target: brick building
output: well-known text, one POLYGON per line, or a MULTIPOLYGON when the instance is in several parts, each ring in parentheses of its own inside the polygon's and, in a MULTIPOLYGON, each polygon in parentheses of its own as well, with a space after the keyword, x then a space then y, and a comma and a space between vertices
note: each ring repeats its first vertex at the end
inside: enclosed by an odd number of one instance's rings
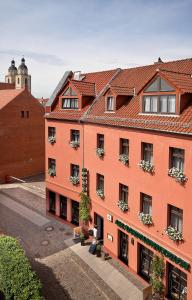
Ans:
POLYGON ((106 248, 127 266, 149 283, 151 272, 151 262, 154 253, 163 255, 166 268, 164 281, 166 298, 171 299, 192 300, 192 277, 191 273, 192 255, 191 231, 192 225, 191 211, 192 207, 191 201, 192 193, 191 185, 192 177, 192 170, 191 166, 192 150, 191 136, 192 132, 192 59, 182 60, 164 63, 160 60, 154 64, 141 67, 83 74, 70 72, 66 72, 56 88, 46 107, 46 170, 47 210, 57 216, 75 224, 79 224, 79 194, 82 190, 82 167, 88 171, 88 190, 92 205, 91 213, 92 221, 98 225, 98 236, 106 248))
POLYGON ((6 76, 6 83, 0 83, 0 142, 1 146, 0 153, 0 182, 2 183, 6 181, 7 176, 11 176, 20 178, 37 174, 44 172, 44 160, 45 156, 44 145, 44 109, 37 99, 32 96, 30 91, 31 89, 31 77, 28 73, 28 69, 23 58, 18 69, 15 67, 15 63, 13 60, 6 76))

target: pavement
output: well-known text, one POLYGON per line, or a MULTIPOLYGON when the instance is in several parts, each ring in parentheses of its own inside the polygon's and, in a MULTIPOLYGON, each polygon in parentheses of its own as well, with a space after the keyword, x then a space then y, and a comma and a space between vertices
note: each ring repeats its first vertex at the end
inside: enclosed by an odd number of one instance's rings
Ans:
POLYGON ((88 251, 88 246, 83 247, 79 244, 75 244, 73 240, 73 230, 71 226, 64 222, 60 222, 48 215, 46 215, 44 183, 41 175, 39 178, 30 178, 24 183, 16 183, 0 186, 0 229, 6 234, 17 238, 21 245, 24 249, 34 269, 37 273, 43 285, 43 295, 46 300, 61 300, 65 299, 74 300, 89 300, 93 298, 96 300, 103 300, 107 299, 112 300, 137 300, 150 299, 142 295, 149 286, 142 283, 135 277, 118 263, 112 259, 105 261, 92 255, 88 251))

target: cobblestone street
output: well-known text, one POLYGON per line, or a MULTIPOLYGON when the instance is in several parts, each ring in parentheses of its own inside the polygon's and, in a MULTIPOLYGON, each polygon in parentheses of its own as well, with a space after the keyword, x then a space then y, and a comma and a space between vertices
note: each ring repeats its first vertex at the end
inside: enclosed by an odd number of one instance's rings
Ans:
POLYGON ((72 241, 72 227, 53 219, 49 216, 45 216, 45 202, 43 197, 31 192, 31 187, 28 191, 21 186, 13 185, 12 188, 0 188, 0 227, 4 234, 10 235, 15 237, 19 240, 31 262, 33 267, 38 274, 43 284, 43 296, 47 299, 53 300, 68 299, 80 300, 93 298, 97 300, 108 299, 116 300, 120 299, 110 287, 84 262, 70 249, 65 241, 72 241), (32 216, 37 213, 47 219, 47 223, 43 226, 38 226, 33 219, 29 220, 30 212, 32 216), (18 207, 18 204, 20 209, 19 215, 16 211, 14 207, 18 207))

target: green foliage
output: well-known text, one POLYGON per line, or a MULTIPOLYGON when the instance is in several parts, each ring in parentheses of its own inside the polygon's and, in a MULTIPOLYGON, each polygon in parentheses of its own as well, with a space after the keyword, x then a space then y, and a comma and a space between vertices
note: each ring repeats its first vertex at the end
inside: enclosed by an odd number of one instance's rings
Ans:
POLYGON ((164 264, 163 257, 159 257, 159 256, 154 254, 153 256, 152 267, 152 273, 151 278, 152 290, 153 294, 158 294, 159 296, 163 296, 164 288, 163 282, 162 282, 164 274, 165 265, 164 264))
POLYGON ((81 230, 80 236, 80 240, 85 240, 86 238, 83 232, 81 230))
POLYGON ((81 191, 80 198, 81 198, 79 212, 80 220, 81 220, 86 223, 87 222, 89 221, 90 217, 90 199, 87 194, 86 194, 82 192, 81 191))
POLYGON ((2 236, 0 239, 0 289, 3 293, 6 300, 10 300, 14 299, 21 300, 40 300, 43 298, 40 296, 41 284, 36 275, 32 270, 28 260, 23 250, 18 243, 16 239, 6 236, 2 236))
POLYGON ((163 278, 164 274, 164 270, 165 268, 163 258, 158 256, 159 255, 154 255, 153 257, 152 266, 153 274, 154 274, 158 277, 163 278))

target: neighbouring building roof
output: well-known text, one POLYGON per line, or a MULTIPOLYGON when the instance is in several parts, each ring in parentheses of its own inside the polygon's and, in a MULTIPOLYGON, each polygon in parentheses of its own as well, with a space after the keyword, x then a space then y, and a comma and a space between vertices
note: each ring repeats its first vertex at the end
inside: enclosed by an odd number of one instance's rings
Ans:
POLYGON ((10 83, 0 82, 0 90, 10 89, 14 89, 15 87, 15 85, 10 83))
POLYGON ((0 109, 2 109, 4 107, 20 94, 25 90, 23 89, 11 89, 13 90, 9 89, 11 90, 0 90, 0 109))
POLYGON ((57 112, 57 117, 53 111, 45 117, 50 118, 56 118, 70 120, 79 120, 86 122, 113 126, 117 126, 142 129, 188 134, 192 134, 192 102, 187 106, 179 116, 165 116, 144 114, 140 113, 140 98, 139 93, 149 82, 152 78, 158 74, 162 76, 179 89, 181 94, 192 93, 192 80, 191 76, 192 72, 192 59, 184 59, 182 60, 174 61, 163 63, 158 63, 151 65, 120 70, 114 70, 106 72, 100 72, 84 74, 83 81, 95 83, 96 89, 96 96, 94 102, 90 105, 83 108, 83 111, 73 112, 65 111, 57 112), (111 115, 105 112, 105 99, 104 94, 109 88, 113 89, 116 94, 132 96, 127 103, 123 105, 111 115), (99 95, 99 90, 104 92, 99 95))

